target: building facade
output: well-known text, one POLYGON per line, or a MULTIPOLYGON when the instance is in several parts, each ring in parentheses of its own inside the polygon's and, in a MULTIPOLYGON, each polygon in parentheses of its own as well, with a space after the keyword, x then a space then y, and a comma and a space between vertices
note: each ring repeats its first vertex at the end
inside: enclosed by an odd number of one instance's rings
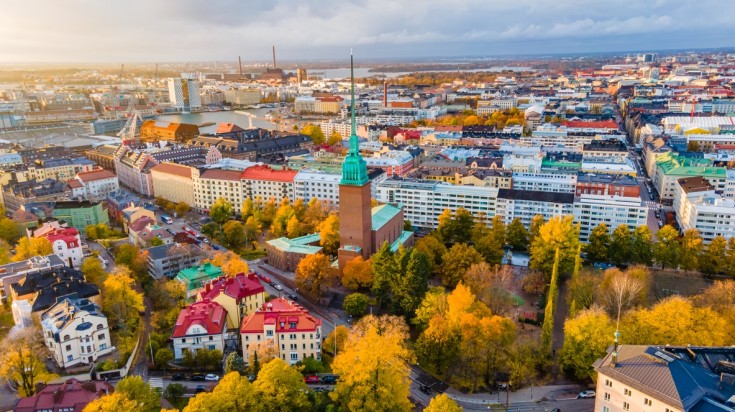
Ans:
POLYGON ((193 167, 174 163, 164 162, 155 166, 150 170, 153 188, 154 193, 158 196, 175 203, 184 202, 192 207, 195 204, 193 179, 199 175, 199 171, 193 167))
POLYGON ((205 284, 204 289, 199 292, 197 296, 197 301, 206 300, 218 303, 224 308, 227 313, 227 329, 234 329, 238 328, 243 317, 253 312, 262 307, 265 302, 265 290, 256 274, 252 272, 248 274, 241 273, 233 277, 220 277, 205 284))
POLYGON ((180 311, 171 336, 174 349, 174 359, 182 359, 186 350, 194 355, 199 349, 223 351, 226 332, 227 313, 224 307, 218 303, 207 300, 202 300, 191 304, 180 311))
POLYGON ((186 73, 182 73, 180 78, 168 78, 167 81, 169 96, 169 100, 173 107, 180 109, 181 111, 188 112, 201 108, 200 91, 200 83, 195 74, 186 73))

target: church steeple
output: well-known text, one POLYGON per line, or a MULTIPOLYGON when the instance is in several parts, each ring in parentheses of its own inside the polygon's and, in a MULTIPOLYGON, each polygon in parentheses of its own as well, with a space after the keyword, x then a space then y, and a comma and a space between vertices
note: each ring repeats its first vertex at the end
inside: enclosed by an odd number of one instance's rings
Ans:
POLYGON ((356 132, 355 103, 354 80, 354 69, 353 56, 351 51, 350 62, 351 88, 351 135, 349 139, 349 147, 347 155, 342 166, 342 178, 339 184, 344 185, 362 186, 368 182, 366 162, 360 155, 359 146, 359 141, 356 132))

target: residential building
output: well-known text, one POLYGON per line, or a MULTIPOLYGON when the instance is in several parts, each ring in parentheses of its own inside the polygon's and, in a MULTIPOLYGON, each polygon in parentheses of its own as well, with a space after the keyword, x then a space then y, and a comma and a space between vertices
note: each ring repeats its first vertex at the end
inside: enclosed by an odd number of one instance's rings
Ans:
POLYGON ((113 173, 104 169, 97 169, 90 171, 77 173, 74 179, 69 181, 69 185, 71 189, 71 197, 80 198, 84 200, 104 200, 109 194, 119 190, 119 182, 117 176, 113 173))
POLYGON ((81 266, 84 256, 80 234, 77 229, 60 225, 58 221, 46 221, 39 228, 28 230, 28 236, 32 238, 46 238, 52 246, 53 253, 61 258, 70 267, 77 268, 81 266))
POLYGON ((731 366, 735 361, 735 347, 721 347, 621 345, 615 348, 604 357, 595 362, 594 368, 597 373, 597 383, 594 411, 599 412, 626 411, 661 411, 666 412, 727 411, 732 409, 731 399, 735 394, 735 386, 731 366))
POLYGON ((255 312, 250 314, 243 318, 240 328, 241 339, 243 350, 243 359, 248 362, 252 353, 260 348, 268 348, 274 350, 278 357, 292 365, 309 357, 321 360, 322 325, 320 320, 310 315, 307 311, 297 304, 284 298, 277 298, 265 304, 255 312))
POLYGON ((131 150, 127 145, 121 145, 118 149, 115 155, 115 168, 119 181, 120 185, 130 189, 139 194, 146 196, 153 196, 154 194, 150 169, 159 163, 159 162, 146 152, 131 150))
POLYGON ((161 197, 174 203, 184 202, 192 207, 195 203, 194 194, 194 179, 199 176, 199 170, 190 166, 167 162, 163 162, 150 169, 151 176, 152 180, 153 190, 157 197, 161 197))
POLYGON ((259 197, 264 200, 274 198, 280 201, 280 199, 287 198, 292 202, 294 201, 294 179, 298 172, 294 170, 287 169, 279 170, 270 168, 268 165, 255 165, 244 170, 240 176, 242 191, 242 196, 237 204, 242 204, 243 200, 249 198, 254 199, 259 197))
POLYGON ((168 278, 173 278, 183 269, 198 265, 201 261, 203 257, 203 251, 194 245, 183 243, 170 243, 159 246, 146 249, 148 273, 155 279, 168 278))
POLYGON ((587 242, 590 234, 595 227, 602 223, 606 224, 611 234, 618 226, 625 224, 632 230, 636 227, 641 226, 646 224, 648 213, 648 208, 644 205, 639 197, 625 197, 613 195, 582 194, 575 202, 573 208, 576 223, 580 224, 580 241, 587 242))
POLYGON ((196 75, 192 73, 181 73, 181 77, 177 78, 167 78, 169 96, 169 100, 174 107, 184 112, 188 112, 201 108, 200 93, 200 81, 196 79, 196 75))
POLYGON ((300 261, 307 256, 321 252, 323 247, 319 246, 320 240, 320 233, 311 234, 292 239, 283 237, 266 241, 265 247, 269 264, 283 271, 292 272, 296 269, 300 261))
POLYGON ((673 208, 676 213, 676 218, 680 228, 683 231, 694 229, 698 230, 704 243, 709 244, 716 236, 722 236, 728 239, 735 236, 735 199, 723 197, 716 193, 714 186, 705 177, 697 176, 698 177, 682 178, 676 181, 677 192, 673 200, 673 208))
POLYGON ((174 359, 182 359, 186 350, 194 355, 198 350, 216 350, 223 351, 226 332, 227 313, 224 307, 218 303, 206 299, 193 303, 180 311, 171 336, 174 349, 174 359))
POLYGON ((116 145, 101 145, 94 148, 86 150, 84 153, 85 157, 94 162, 98 166, 113 173, 116 173, 115 168, 115 154, 118 148, 116 145))
POLYGON ((27 274, 35 272, 52 272, 61 268, 67 267, 67 263, 55 254, 44 256, 36 256, 26 260, 6 264, 0 266, 0 301, 7 302, 12 293, 11 289, 11 285, 23 279, 27 274))
POLYGON ((677 156, 677 155, 668 154, 657 160, 655 174, 651 177, 661 199, 672 200, 677 193, 676 183, 678 179, 682 178, 700 176, 705 178, 715 189, 716 193, 724 193, 726 187, 727 175, 726 167, 713 167, 710 159, 677 156))
POLYGON ((41 316, 41 325, 45 343, 59 366, 65 368, 81 364, 86 365, 96 362, 99 357, 109 354, 115 349, 112 345, 110 332, 106 316, 102 312, 99 306, 90 300, 71 295, 61 298, 45 312, 41 316))
POLYGON ((14 409, 15 412, 73 412, 82 411, 91 402, 114 392, 114 386, 105 381, 99 381, 81 382, 75 378, 70 378, 62 383, 46 385, 33 396, 18 399, 14 409))
POLYGON ((133 207, 138 207, 143 206, 144 203, 139 196, 136 195, 125 189, 120 189, 109 194, 103 203, 108 213, 110 221, 117 222, 121 222, 123 219, 123 210, 133 207))
POLYGON ((128 236, 131 243, 142 248, 147 248, 155 245, 152 242, 154 238, 160 239, 161 243, 165 245, 173 242, 173 235, 150 216, 150 214, 144 214, 139 218, 132 222, 127 226, 128 236))
POLYGON ((185 286, 187 297, 195 296, 203 290, 205 285, 206 284, 218 278, 222 275, 222 269, 218 266, 216 266, 208 262, 203 264, 180 270, 176 275, 175 279, 180 282, 185 286))
POLYGON ((598 159, 603 159, 612 160, 615 162, 622 162, 628 155, 628 150, 626 145, 624 142, 617 139, 609 139, 605 140, 594 140, 588 144, 584 144, 582 148, 583 160, 598 159))
POLYGON ((640 185, 636 179, 628 175, 601 174, 585 173, 579 173, 577 177, 575 195, 580 196, 584 194, 603 195, 610 195, 636 198, 640 197, 640 185))
POLYGON ((186 141, 199 135, 199 130, 198 126, 194 124, 176 123, 157 120, 146 120, 140 127, 140 139, 145 142, 157 142, 162 140, 180 142, 186 141))
POLYGON ((11 182, 3 187, 3 191, 2 196, 5 209, 10 212, 14 212, 18 210, 24 205, 30 203, 55 201, 67 198, 68 194, 68 185, 61 181, 50 179, 40 181, 32 180, 24 182, 11 182))
POLYGON ((306 202, 314 198, 322 202, 326 202, 333 206, 337 206, 339 202, 339 194, 338 185, 342 175, 306 169, 308 170, 300 170, 295 176, 293 180, 294 188, 294 198, 301 198, 306 202))
POLYGON ((109 217, 103 206, 103 202, 99 201, 94 202, 86 201, 58 201, 54 203, 53 216, 56 219, 65 221, 69 226, 77 229, 80 233, 84 233, 86 226, 90 225, 105 224, 109 224, 109 217))
POLYGON ((524 226, 528 228, 533 217, 540 214, 546 222, 553 216, 571 215, 573 211, 574 193, 564 193, 537 191, 526 191, 510 189, 499 189, 497 193, 497 201, 494 215, 501 216, 506 224, 510 224, 516 218, 520 219, 524 226))
POLYGON ((244 199, 242 194, 241 171, 235 170, 208 169, 201 173, 199 178, 193 180, 194 192, 194 208, 199 211, 207 213, 212 204, 219 198, 224 198, 236 206, 242 205, 244 199))
POLYGON ((577 174, 572 172, 563 172, 543 171, 535 172, 513 172, 512 179, 512 188, 515 190, 552 192, 563 193, 574 193, 577 181, 577 174))
POLYGON ((205 284, 204 289, 199 292, 197 296, 197 301, 206 300, 218 303, 224 308, 227 313, 227 329, 233 329, 238 328, 243 317, 254 312, 265 303, 265 290, 258 277, 255 273, 252 272, 247 274, 241 273, 233 277, 220 277, 205 284))

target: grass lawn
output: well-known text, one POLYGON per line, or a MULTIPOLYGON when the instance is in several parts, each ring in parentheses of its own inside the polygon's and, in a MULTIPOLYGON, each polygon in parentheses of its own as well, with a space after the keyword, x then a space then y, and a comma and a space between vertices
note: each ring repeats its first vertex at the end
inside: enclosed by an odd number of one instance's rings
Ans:
POLYGON ((12 312, 9 310, 4 312, 0 313, 0 340, 4 338, 8 334, 10 330, 15 324, 13 319, 12 312))

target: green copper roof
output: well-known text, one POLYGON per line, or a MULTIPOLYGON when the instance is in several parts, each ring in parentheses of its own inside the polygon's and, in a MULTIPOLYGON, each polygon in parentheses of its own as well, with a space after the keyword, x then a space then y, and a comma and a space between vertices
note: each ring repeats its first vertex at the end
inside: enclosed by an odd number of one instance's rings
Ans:
POLYGON ((266 242, 270 245, 284 252, 298 253, 306 255, 316 254, 322 250, 322 246, 314 246, 310 245, 320 241, 320 234, 318 233, 308 235, 292 239, 289 239, 285 237, 269 240, 266 242))
POLYGON ((394 252, 398 251, 399 247, 403 245, 410 239, 414 232, 410 231, 406 231, 404 230, 398 238, 391 244, 390 248, 391 252, 394 252))
POLYGON ((376 231, 380 229, 400 212, 400 208, 394 206, 389 204, 385 204, 374 207, 371 211, 372 219, 372 230, 376 231))
POLYGON ((206 264, 185 269, 178 272, 176 279, 183 283, 187 286, 187 290, 191 290, 199 288, 203 286, 203 284, 210 280, 216 279, 217 277, 221 276, 222 272, 221 268, 210 263, 204 263, 206 264))
POLYGON ((342 178, 340 182, 341 185, 345 185, 364 186, 368 181, 366 163, 359 153, 359 142, 356 133, 355 106, 354 79, 353 58, 351 53, 351 135, 349 139, 349 149, 342 166, 342 178))
POLYGON ((697 158, 687 158, 670 154, 667 156, 663 156, 655 161, 664 175, 681 176, 699 176, 713 178, 725 178, 727 173, 725 167, 713 167, 711 159, 697 158))

